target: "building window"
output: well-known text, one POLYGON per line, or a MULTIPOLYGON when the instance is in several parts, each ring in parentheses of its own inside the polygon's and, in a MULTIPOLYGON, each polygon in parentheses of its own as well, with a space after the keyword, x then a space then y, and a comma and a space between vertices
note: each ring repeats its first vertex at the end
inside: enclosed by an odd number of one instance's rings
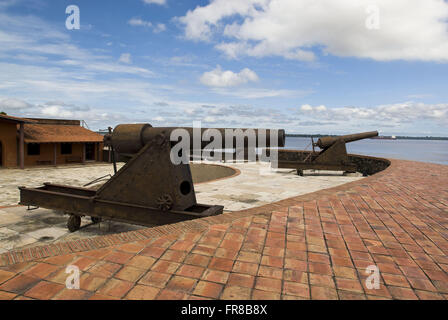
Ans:
POLYGON ((27 144, 27 153, 29 156, 33 156, 40 155, 40 144, 34 143, 29 143, 31 144, 27 144))
POLYGON ((61 154, 64 155, 68 155, 72 154, 72 144, 70 143, 62 143, 61 146, 61 154))

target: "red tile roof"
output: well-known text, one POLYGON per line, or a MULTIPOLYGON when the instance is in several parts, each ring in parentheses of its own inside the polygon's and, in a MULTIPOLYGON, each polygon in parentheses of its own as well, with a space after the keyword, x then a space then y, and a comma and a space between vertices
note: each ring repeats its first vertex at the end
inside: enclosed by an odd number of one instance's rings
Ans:
POLYGON ((103 142, 103 136, 80 126, 70 125, 56 125, 34 124, 25 124, 24 129, 26 143, 61 143, 68 142, 66 143, 87 142, 103 142))
POLYGON ((12 116, 0 114, 0 120, 5 120, 11 122, 18 123, 22 123, 31 122, 26 119, 12 116))

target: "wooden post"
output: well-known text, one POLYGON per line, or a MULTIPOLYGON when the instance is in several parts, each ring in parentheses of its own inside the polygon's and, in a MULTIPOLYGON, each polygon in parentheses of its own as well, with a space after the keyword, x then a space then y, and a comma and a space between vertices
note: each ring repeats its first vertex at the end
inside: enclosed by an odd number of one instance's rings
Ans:
POLYGON ((82 163, 85 163, 86 159, 86 143, 82 143, 82 163))
POLYGON ((57 143, 54 143, 54 154, 53 163, 56 167, 57 163, 57 143))
POLYGON ((20 123, 19 142, 19 160, 20 168, 23 169, 24 169, 24 123, 20 123))

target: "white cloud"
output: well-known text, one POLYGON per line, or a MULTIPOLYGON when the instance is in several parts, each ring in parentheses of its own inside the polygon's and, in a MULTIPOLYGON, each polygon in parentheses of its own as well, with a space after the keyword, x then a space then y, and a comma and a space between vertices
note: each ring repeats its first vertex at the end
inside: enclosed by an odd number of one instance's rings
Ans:
POLYGON ((313 109, 313 107, 307 104, 301 106, 301 111, 305 112, 312 111, 313 109))
POLYGON ((11 111, 20 111, 31 108, 33 106, 32 105, 22 100, 13 98, 8 98, 0 101, 0 111, 6 110, 11 111))
POLYGON ((129 25, 134 26, 148 27, 152 27, 152 23, 150 21, 146 21, 139 18, 131 18, 128 22, 129 25))
POLYGON ((95 112, 91 112, 90 106, 79 106, 71 104, 68 104, 62 101, 51 101, 41 104, 34 104, 15 98, 7 98, 0 101, 0 110, 5 111, 11 115, 19 115, 33 117, 41 117, 64 118, 76 118, 81 115, 84 118, 91 119, 96 116, 95 112), (92 113, 91 116, 87 113, 92 113))
POLYGON ((246 55, 255 57, 272 56, 282 56, 288 59, 295 59, 309 61, 315 59, 313 49, 319 48, 326 54, 347 57, 369 58, 381 61, 397 60, 398 59, 448 62, 448 2, 441 0, 336 0, 281 0, 213 0, 207 5, 197 7, 178 19, 185 27, 186 39, 208 41, 217 38, 219 42, 215 47, 232 58, 246 55), (366 27, 366 22, 371 15, 366 9, 373 4, 379 8, 379 30, 371 30, 366 27))
POLYGON ((128 119, 126 114, 122 114, 108 110, 92 109, 88 106, 80 106, 60 101, 52 101, 41 104, 37 103, 32 103, 22 100, 12 98, 0 99, 0 111, 4 111, 10 115, 24 117, 60 118, 67 118, 85 120, 90 124, 93 129, 102 127, 105 128, 112 122, 117 123, 128 119))
POLYGON ((92 50, 83 49, 73 43, 70 38, 70 34, 65 32, 61 32, 54 26, 34 16, 17 16, 0 12, 0 54, 13 59, 25 60, 29 62, 46 61, 51 65, 66 66, 70 66, 78 68, 78 74, 84 73, 99 72, 124 73, 147 76, 152 76, 153 72, 144 68, 119 65, 113 57, 97 54, 92 50), (33 37, 26 36, 33 33, 33 37))
MULTIPOLYGON (((77 103, 86 95, 91 97, 99 94, 99 106, 92 107, 60 101, 51 101, 43 103, 0 96, 0 111, 4 111, 11 115, 30 117, 48 117, 82 119, 86 121, 91 128, 103 128, 126 122, 146 122, 166 126, 191 126, 193 121, 201 120, 205 123, 215 123, 223 127, 255 127, 277 128, 285 128, 287 132, 306 133, 345 133, 378 130, 383 134, 387 132, 391 134, 410 134, 447 135, 448 119, 448 103, 443 104, 428 104, 409 102, 381 105, 374 107, 358 107, 352 106, 332 108, 319 106, 304 105, 298 108, 299 112, 294 113, 273 107, 262 107, 251 105, 206 104, 201 102, 181 101, 168 101, 154 108, 155 99, 148 91, 148 87, 142 87, 137 83, 125 83, 119 80, 115 85, 102 83, 99 88, 91 88, 94 84, 89 84, 84 88, 72 87, 73 96, 66 96, 77 103), (120 110, 115 110, 109 107, 117 97, 127 95, 137 98, 137 104, 145 107, 120 110), (108 101, 106 97, 111 92, 113 96, 108 101), (145 105, 144 101, 154 101, 145 105), (172 106, 168 109, 165 104, 172 106), (88 86, 91 91, 86 90, 88 86)), ((66 87, 67 83, 62 83, 61 87, 66 87)), ((128 97, 126 101, 134 101, 128 97)))
POLYGON ((229 70, 225 71, 218 65, 214 70, 205 73, 201 76, 200 80, 204 85, 212 87, 232 87, 236 86, 250 82, 254 82, 259 80, 257 74, 253 71, 247 68, 245 68, 238 73, 229 70))
POLYGON ((322 105, 314 107, 307 105, 302 105, 300 111, 304 114, 312 117, 316 119, 320 119, 338 121, 344 121, 348 123, 362 121, 362 123, 375 122, 379 124, 399 124, 427 120, 448 124, 448 104, 444 103, 440 104, 433 104, 417 103, 412 101, 401 103, 380 105, 372 108, 362 107, 349 107, 328 108, 322 105))
POLYGON ((132 62, 131 58, 131 54, 129 53, 125 53, 121 54, 121 55, 119 59, 119 62, 126 63, 126 64, 130 64, 132 62))
POLYGON ((149 21, 143 20, 140 18, 131 18, 128 22, 128 24, 132 26, 139 27, 152 28, 153 32, 155 33, 159 33, 165 31, 166 31, 166 25, 162 23, 153 24, 153 23, 149 21))
POLYGON ((314 107, 308 104, 305 104, 301 106, 300 110, 304 112, 313 112, 311 111, 322 112, 327 111, 327 109, 325 105, 321 105, 314 107))
POLYGON ((166 27, 165 24, 161 23, 159 23, 154 27, 153 32, 155 33, 159 33, 165 31, 166 31, 166 27))
POLYGON ((208 116, 204 118, 203 121, 208 123, 212 123, 217 122, 216 118, 212 116, 208 116))
POLYGON ((151 4, 164 5, 166 4, 166 0, 144 0, 142 1, 146 4, 151 4))
POLYGON ((41 114, 45 116, 55 117, 59 117, 68 118, 74 117, 74 113, 70 111, 66 110, 63 110, 61 107, 54 105, 50 106, 44 106, 41 110, 41 114))
POLYGON ((313 92, 309 91, 299 90, 275 89, 253 88, 235 88, 215 87, 212 92, 225 96, 231 96, 243 99, 260 99, 264 98, 291 97, 303 97, 313 92))

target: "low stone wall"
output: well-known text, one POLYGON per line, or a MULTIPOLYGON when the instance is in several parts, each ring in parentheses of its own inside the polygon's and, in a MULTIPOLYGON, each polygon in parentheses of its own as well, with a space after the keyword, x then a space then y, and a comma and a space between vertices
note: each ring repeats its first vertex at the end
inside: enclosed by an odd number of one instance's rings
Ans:
POLYGON ((372 175, 379 172, 384 170, 390 166, 391 162, 387 159, 367 156, 366 156, 349 154, 349 160, 354 163, 355 163, 357 167, 357 171, 362 173, 366 175, 372 175))

